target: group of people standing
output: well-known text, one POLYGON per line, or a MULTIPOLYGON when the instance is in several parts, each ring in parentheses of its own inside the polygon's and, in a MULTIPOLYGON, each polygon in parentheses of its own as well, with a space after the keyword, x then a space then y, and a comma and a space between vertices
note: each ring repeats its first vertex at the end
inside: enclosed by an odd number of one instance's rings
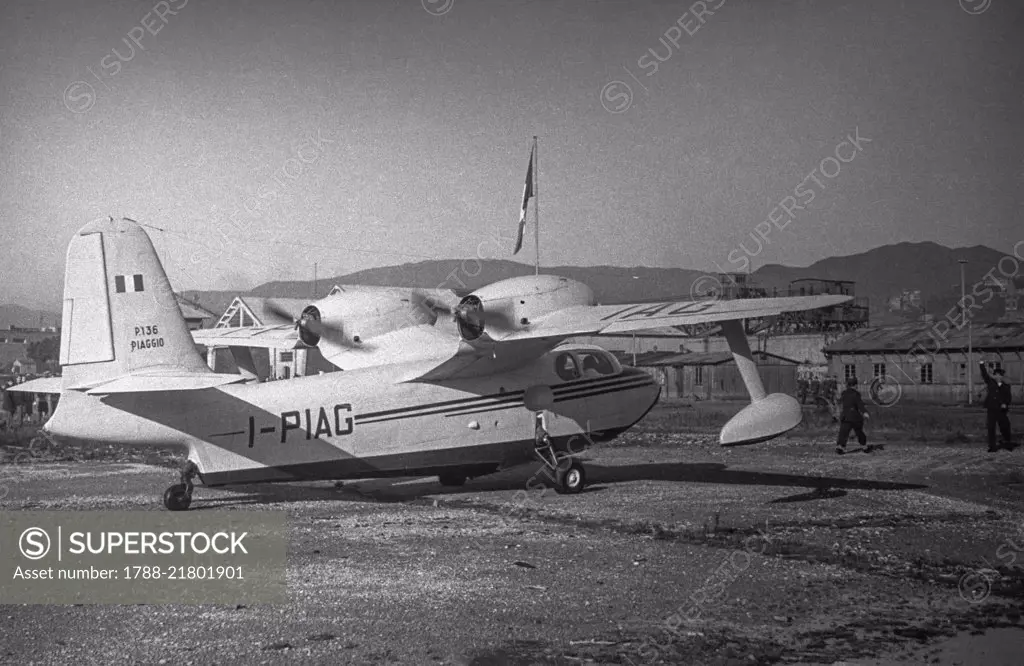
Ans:
POLYGON ((26 424, 44 424, 49 415, 49 403, 45 397, 38 394, 26 393, 7 390, 22 382, 13 380, 7 382, 0 390, 0 431, 19 427, 26 424))
POLYGON ((798 378, 797 383, 798 398, 802 404, 806 404, 809 397, 814 405, 823 404, 830 405, 836 402, 839 385, 837 378, 831 375, 827 375, 822 381, 815 377, 808 378, 804 377, 798 378))

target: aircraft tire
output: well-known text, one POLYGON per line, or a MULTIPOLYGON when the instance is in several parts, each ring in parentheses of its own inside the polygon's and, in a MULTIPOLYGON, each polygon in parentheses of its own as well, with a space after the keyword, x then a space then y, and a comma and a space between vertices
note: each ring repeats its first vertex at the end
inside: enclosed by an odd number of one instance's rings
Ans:
POLYGON ((568 467, 564 469, 560 469, 558 473, 558 482, 556 490, 562 494, 576 494, 582 492, 586 484, 586 477, 583 465, 577 460, 573 459, 568 467))
POLYGON ((444 486, 452 486, 456 487, 463 486, 466 482, 468 478, 464 475, 454 473, 447 473, 439 475, 439 482, 444 486))
POLYGON ((168 488, 165 492, 163 497, 163 501, 166 508, 171 511, 185 511, 190 507, 191 499, 191 495, 187 492, 187 488, 185 484, 176 484, 168 488))

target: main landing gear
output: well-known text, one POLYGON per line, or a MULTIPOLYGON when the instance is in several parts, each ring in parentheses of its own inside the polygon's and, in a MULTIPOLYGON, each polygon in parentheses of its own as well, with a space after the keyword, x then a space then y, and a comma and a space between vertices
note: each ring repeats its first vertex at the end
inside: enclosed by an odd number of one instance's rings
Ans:
POLYGON ((545 438, 548 444, 535 447, 534 452, 536 456, 548 469, 548 474, 554 476, 555 482, 555 490, 561 494, 576 494, 582 492, 586 484, 586 477, 584 467, 580 461, 566 454, 559 455, 555 450, 549 439, 545 438))
POLYGON ((181 483, 170 486, 165 492, 163 497, 163 501, 166 508, 171 511, 184 511, 189 509, 191 503, 194 484, 193 479, 198 475, 199 471, 198 467, 192 460, 187 460, 183 466, 180 475, 181 483))

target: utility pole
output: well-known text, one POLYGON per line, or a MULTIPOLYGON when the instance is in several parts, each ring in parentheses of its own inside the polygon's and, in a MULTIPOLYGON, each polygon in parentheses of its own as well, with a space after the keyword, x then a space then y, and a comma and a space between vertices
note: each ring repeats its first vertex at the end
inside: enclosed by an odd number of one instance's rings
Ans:
POLYGON ((317 292, 318 290, 317 279, 318 281, 317 272, 318 265, 315 261, 314 266, 314 277, 313 292, 312 296, 314 300, 317 298, 317 292))
POLYGON ((973 405, 973 365, 972 342, 972 333, 971 322, 967 318, 968 316, 965 307, 965 266, 968 262, 964 259, 959 259, 961 278, 961 296, 960 305, 963 318, 968 327, 967 375, 968 405, 973 405))

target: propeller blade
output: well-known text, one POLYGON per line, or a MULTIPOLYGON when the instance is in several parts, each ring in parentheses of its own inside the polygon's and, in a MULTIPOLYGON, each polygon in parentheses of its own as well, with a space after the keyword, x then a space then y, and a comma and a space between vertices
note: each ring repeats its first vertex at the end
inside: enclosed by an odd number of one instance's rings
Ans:
POLYGON ((272 301, 267 301, 266 306, 267 310, 276 317, 289 320, 298 325, 298 320, 291 313, 286 311, 282 308, 272 301))
POLYGON ((415 306, 432 312, 453 316, 457 319, 482 321, 487 326, 498 329, 507 330, 515 329, 515 325, 510 316, 503 312, 497 311, 490 311, 485 308, 478 309, 465 305, 450 306, 437 301, 429 295, 419 290, 413 290, 412 295, 412 302, 415 306))
POLYGON ((316 344, 323 340, 340 347, 353 350, 366 350, 369 346, 348 340, 341 329, 330 325, 321 321, 318 316, 301 315, 297 318, 272 301, 268 301, 266 305, 268 311, 278 317, 292 321, 297 329, 301 329, 318 338, 316 344))

